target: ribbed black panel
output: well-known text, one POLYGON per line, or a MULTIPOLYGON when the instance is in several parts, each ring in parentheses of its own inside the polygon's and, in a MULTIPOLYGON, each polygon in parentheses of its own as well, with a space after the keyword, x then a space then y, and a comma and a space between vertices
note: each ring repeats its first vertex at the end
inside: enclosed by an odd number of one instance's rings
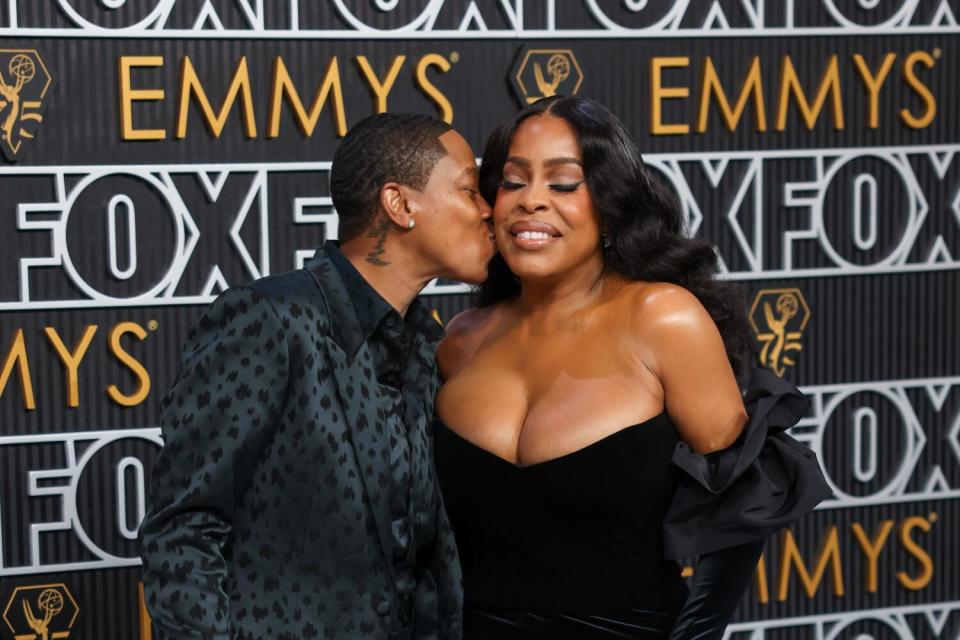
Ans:
MULTIPOLYGON (((381 81, 398 55, 406 58, 386 103, 389 110, 440 114, 448 101, 454 123, 480 155, 487 133, 536 91, 528 65, 563 56, 572 72, 557 89, 601 100, 624 120, 657 174, 681 200, 690 232, 715 244, 726 276, 741 282, 767 361, 812 395, 812 409, 793 433, 816 451, 837 496, 790 531, 769 540, 757 586, 745 599, 729 636, 738 640, 960 638, 960 337, 960 160, 958 0, 648 0, 477 0, 341 1, 257 0, 0 0, 0 76, 12 87, 26 55, 35 68, 18 95, 39 118, 17 121, 18 151, 3 146, 0 164, 0 362, 7 380, 0 396, 0 614, 0 638, 29 637, 22 602, 41 615, 41 597, 66 599, 48 630, 80 638, 140 638, 135 532, 143 490, 157 452, 160 399, 176 375, 179 351, 191 324, 221 288, 298 267, 335 230, 327 166, 339 140, 329 100, 309 137, 300 131, 289 103, 281 105, 279 135, 270 136, 273 68, 280 57, 306 106, 336 59, 347 127, 374 112, 375 102, 356 57, 365 56, 381 81), (196 100, 188 101, 186 138, 176 136, 183 64, 188 57, 216 112, 241 60, 246 60, 255 135, 248 138, 238 100, 215 138, 196 100), (704 81, 711 67, 733 106, 756 58, 762 113, 752 96, 731 132, 714 95, 699 131, 704 81), (162 101, 132 96, 133 129, 165 131, 163 140, 132 140, 122 134, 121 59, 157 57, 159 65, 140 58, 129 73, 132 90, 164 90, 162 101), (836 64, 836 87, 809 128, 794 96, 779 122, 785 67, 792 67, 809 103, 836 64), (58 338, 71 353, 91 331, 93 336, 77 368, 75 398, 55 344, 58 338), (856 60, 875 78, 886 60, 893 60, 875 100, 876 124, 871 124, 871 96, 856 60), (783 356, 768 360, 778 338, 768 320, 795 304, 798 313, 786 319, 783 356), (688 89, 686 98, 656 91, 653 67, 659 63, 661 87, 688 89), (114 399, 133 396, 146 379, 150 390, 125 406, 114 399), (112 267, 109 238, 114 232, 118 253, 112 267), (875 557, 875 589, 871 584, 870 546, 875 557), (70 598, 80 613, 70 628, 70 598)), ((472 303, 468 289, 445 282, 422 297, 444 324, 472 303)), ((11 106, 0 96, 0 126, 11 106)))

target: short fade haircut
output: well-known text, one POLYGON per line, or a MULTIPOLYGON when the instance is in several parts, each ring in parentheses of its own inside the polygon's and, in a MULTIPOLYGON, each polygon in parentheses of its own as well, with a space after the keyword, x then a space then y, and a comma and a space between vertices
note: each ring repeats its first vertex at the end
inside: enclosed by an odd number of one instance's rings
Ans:
POLYGON ((450 125, 432 116, 413 114, 395 114, 385 113, 371 116, 354 125, 341 142, 334 155, 330 177, 331 197, 339 218, 339 238, 344 241, 354 238, 369 228, 378 211, 380 190, 386 182, 398 182, 419 191, 424 189, 437 162, 447 154, 439 137, 452 129, 450 125))

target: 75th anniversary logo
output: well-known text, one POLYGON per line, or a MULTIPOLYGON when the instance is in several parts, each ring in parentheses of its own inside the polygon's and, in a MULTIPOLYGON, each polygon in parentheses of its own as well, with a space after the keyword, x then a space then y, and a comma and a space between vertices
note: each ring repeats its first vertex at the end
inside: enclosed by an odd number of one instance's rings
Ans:
POLYGON ((0 49, 0 148, 9 161, 15 160, 22 156, 25 142, 34 138, 43 119, 42 112, 45 106, 45 99, 54 81, 37 49, 0 49))

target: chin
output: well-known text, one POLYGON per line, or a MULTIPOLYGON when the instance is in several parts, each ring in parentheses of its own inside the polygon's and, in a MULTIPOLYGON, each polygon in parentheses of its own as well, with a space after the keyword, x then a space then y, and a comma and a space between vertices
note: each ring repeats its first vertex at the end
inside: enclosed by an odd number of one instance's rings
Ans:
POLYGON ((552 261, 535 259, 533 256, 523 256, 518 259, 512 257, 508 260, 505 256, 505 261, 513 274, 518 278, 523 279, 528 279, 546 277, 552 276, 558 272, 556 266, 552 261))

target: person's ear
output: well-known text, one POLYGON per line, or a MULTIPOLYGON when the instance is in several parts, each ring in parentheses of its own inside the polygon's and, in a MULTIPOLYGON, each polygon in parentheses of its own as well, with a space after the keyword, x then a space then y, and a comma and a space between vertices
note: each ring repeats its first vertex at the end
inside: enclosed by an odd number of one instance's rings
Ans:
POLYGON ((384 184, 380 191, 380 204, 386 215, 392 222, 403 229, 412 229, 415 225, 413 213, 414 206, 410 199, 411 191, 406 185, 394 182, 389 182, 384 184))

